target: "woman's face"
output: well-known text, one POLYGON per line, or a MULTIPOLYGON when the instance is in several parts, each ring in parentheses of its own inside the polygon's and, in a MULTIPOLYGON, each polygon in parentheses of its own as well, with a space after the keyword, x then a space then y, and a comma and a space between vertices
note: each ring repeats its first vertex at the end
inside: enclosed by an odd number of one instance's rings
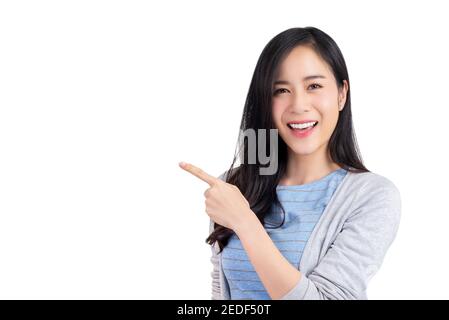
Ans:
POLYGON ((346 100, 347 84, 345 79, 344 90, 339 94, 335 79, 329 67, 311 48, 304 46, 298 46, 291 51, 281 64, 277 76, 274 80, 272 107, 273 118, 280 135, 291 151, 297 154, 304 155, 313 154, 317 149, 327 150, 327 144, 336 126, 339 115, 339 107, 343 107, 346 100), (298 125, 293 124, 296 128, 292 127, 291 123, 300 122, 306 120, 319 121, 314 127, 305 131, 298 129, 298 125), (318 76, 320 77, 307 78, 311 76, 318 76), (326 147, 321 149, 322 145, 326 147))

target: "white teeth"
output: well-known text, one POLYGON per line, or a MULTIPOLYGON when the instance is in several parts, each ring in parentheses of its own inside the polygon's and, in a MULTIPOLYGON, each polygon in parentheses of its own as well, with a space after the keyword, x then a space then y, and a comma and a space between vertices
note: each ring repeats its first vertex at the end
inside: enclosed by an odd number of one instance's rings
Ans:
POLYGON ((309 123, 297 124, 289 124, 289 126, 295 129, 302 129, 313 126, 316 122, 307 122, 309 123))

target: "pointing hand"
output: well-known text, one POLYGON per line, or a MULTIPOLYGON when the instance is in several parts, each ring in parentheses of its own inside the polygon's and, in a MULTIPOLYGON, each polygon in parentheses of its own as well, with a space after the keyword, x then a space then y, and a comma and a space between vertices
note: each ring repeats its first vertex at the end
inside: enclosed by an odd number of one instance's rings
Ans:
POLYGON ((234 185, 227 183, 220 179, 210 175, 199 168, 191 164, 180 162, 179 165, 181 168, 195 176, 209 185, 209 187, 204 193, 205 198, 206 212, 213 221, 223 226, 234 230, 247 221, 250 216, 255 214, 250 208, 249 204, 238 188, 234 185))

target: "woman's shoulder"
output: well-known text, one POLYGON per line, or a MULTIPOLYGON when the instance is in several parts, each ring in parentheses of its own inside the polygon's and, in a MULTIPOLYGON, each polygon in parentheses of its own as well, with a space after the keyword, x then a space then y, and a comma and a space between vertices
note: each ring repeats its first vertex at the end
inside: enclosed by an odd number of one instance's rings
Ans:
POLYGON ((401 214, 401 195, 399 189, 392 180, 380 174, 372 172, 354 173, 349 173, 347 184, 348 187, 347 194, 353 193, 354 194, 352 206, 354 213, 367 213, 358 216, 360 217, 364 215, 369 219, 375 216, 382 221, 389 221, 396 225, 397 225, 401 214))
POLYGON ((367 192, 371 192, 383 190, 388 192, 399 193, 399 189, 393 181, 385 176, 371 171, 358 173, 354 172, 348 171, 348 178, 349 182, 348 184, 357 189, 362 189, 367 192))

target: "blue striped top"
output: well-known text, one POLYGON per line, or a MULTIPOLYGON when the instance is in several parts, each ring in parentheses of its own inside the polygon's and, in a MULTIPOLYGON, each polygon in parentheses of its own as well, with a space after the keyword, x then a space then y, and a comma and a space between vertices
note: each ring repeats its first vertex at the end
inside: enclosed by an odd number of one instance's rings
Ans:
MULTIPOLYGON (((276 191, 280 202, 285 210, 285 221, 281 228, 276 228, 282 222, 283 216, 281 209, 274 204, 265 218, 264 227, 268 234, 281 253, 291 264, 299 269, 299 264, 306 242, 337 187, 347 173, 346 169, 340 168, 320 179, 303 185, 277 186, 276 191)), ((223 272, 229 285, 231 299, 246 299, 269 300, 270 298, 251 263, 238 237, 234 233, 222 252, 222 262, 223 272)))

